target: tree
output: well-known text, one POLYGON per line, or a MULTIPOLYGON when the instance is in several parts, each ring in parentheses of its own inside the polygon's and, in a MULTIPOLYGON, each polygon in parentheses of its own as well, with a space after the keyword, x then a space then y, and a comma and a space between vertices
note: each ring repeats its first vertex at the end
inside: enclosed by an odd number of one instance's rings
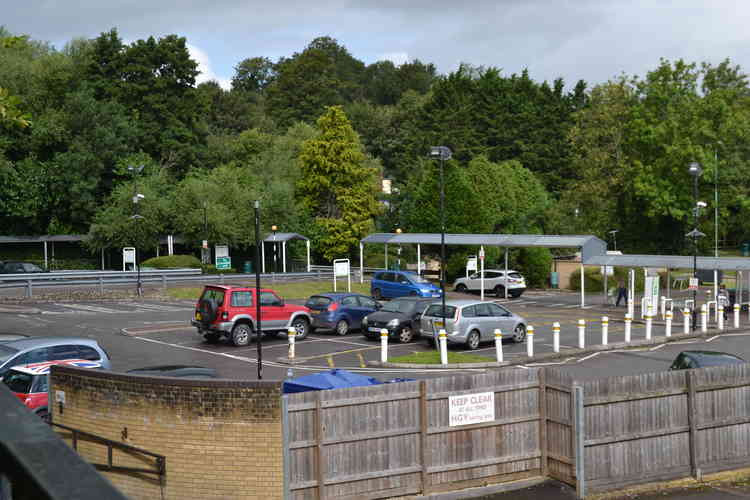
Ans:
POLYGON ((380 212, 375 195, 378 191, 377 170, 367 159, 358 138, 341 107, 335 106, 330 108, 318 119, 317 124, 320 134, 317 138, 306 141, 303 145, 300 155, 301 176, 297 184, 297 191, 303 205, 315 219, 320 235, 318 242, 319 251, 326 260, 348 255, 356 248, 358 243, 373 227, 373 217, 380 212))
POLYGON ((261 93, 276 79, 276 71, 274 63, 269 59, 265 57, 255 57, 245 59, 235 66, 235 74, 231 80, 232 90, 251 93, 261 93))

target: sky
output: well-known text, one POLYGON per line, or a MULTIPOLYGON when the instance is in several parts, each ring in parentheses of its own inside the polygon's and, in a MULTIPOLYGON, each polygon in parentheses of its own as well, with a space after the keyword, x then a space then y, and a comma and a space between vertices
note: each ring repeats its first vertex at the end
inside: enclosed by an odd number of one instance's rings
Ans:
POLYGON ((197 82, 214 79, 227 89, 236 65, 245 58, 263 56, 275 61, 301 51, 317 36, 330 36, 346 47, 354 57, 368 64, 387 59, 398 64, 415 59, 435 64, 441 74, 456 70, 461 63, 498 68, 508 75, 528 69, 533 80, 541 81, 562 77, 569 89, 581 78, 591 86, 625 74, 642 76, 657 66, 660 59, 718 63, 727 58, 750 72, 750 2, 742 0, 339 0, 261 2, 256 0, 83 0, 68 2, 57 0, 6 0, 0 23, 13 34, 27 34, 61 49, 71 38, 93 38, 115 26, 124 42, 173 34, 184 36, 201 72, 197 82))

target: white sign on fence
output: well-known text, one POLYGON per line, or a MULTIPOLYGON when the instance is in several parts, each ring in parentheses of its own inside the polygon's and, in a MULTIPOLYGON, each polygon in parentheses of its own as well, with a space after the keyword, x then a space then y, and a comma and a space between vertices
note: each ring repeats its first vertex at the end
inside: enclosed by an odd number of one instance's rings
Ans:
POLYGON ((334 292, 337 291, 336 284, 337 286, 337 277, 342 276, 347 276, 347 287, 348 292, 351 292, 351 282, 350 267, 350 263, 349 259, 337 259, 333 261, 334 274, 333 279, 334 292))
POLYGON ((456 396, 449 396, 449 426, 456 426, 474 424, 495 421, 494 392, 481 393, 456 396))

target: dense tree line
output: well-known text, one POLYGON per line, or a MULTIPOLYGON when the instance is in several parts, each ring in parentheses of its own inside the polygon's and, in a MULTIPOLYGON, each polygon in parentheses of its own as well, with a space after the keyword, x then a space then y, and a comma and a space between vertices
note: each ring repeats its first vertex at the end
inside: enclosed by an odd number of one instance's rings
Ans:
MULTIPOLYGON (((586 233, 606 238, 609 230, 617 229, 619 247, 630 252, 689 252, 684 234, 692 228, 692 181, 686 169, 691 160, 703 165, 699 194, 712 211, 714 182, 718 186, 722 239, 732 244, 750 237, 748 226, 748 135, 750 131, 750 95, 745 74, 727 60, 718 65, 663 61, 643 78, 624 76, 599 84, 534 81, 527 71, 506 76, 500 69, 464 66, 441 76, 433 64, 415 60, 398 65, 386 60, 366 65, 330 36, 317 38, 300 51, 276 61, 254 54, 237 63, 229 91, 210 81, 196 86, 197 63, 190 58, 185 39, 176 35, 124 43, 115 28, 92 40, 74 39, 60 49, 0 27, 0 220, 3 234, 91 233, 91 246, 152 245, 165 232, 177 232, 196 244, 202 239, 242 246, 252 245, 252 201, 261 200, 265 223, 313 237, 317 258, 328 260, 356 252, 358 239, 372 231, 439 232, 439 164, 426 155, 432 145, 448 145, 455 154, 445 165, 448 231, 462 233, 586 233), (381 194, 380 178, 392 179, 392 193, 381 194), (136 190, 146 197, 136 207, 131 200, 136 190)), ((713 219, 703 212, 699 229, 711 235, 713 219)), ((529 252, 517 256, 519 263, 536 257, 529 252)), ((703 251, 714 244, 705 238, 703 251)))

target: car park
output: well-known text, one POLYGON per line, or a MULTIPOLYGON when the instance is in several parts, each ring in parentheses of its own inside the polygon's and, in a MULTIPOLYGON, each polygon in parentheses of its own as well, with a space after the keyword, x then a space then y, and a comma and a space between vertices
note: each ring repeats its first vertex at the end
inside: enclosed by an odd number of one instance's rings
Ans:
POLYGON ((104 369, 110 369, 110 357, 97 341, 87 338, 65 337, 30 337, 27 338, 0 343, 0 375, 2 375, 12 367, 19 365, 26 365, 40 362, 73 359, 80 359, 88 361, 98 361, 104 369))
POLYGON ((372 296, 377 300, 384 298, 390 298, 406 296, 415 296, 437 298, 442 296, 441 289, 422 276, 416 273, 408 271, 388 270, 376 271, 372 277, 370 291, 372 296))
POLYGON ((743 364, 747 362, 739 356, 723 352, 694 350, 696 351, 684 351, 679 353, 668 370, 678 370, 737 364, 743 364))
POLYGON ((379 338, 382 329, 387 329, 390 338, 397 340, 402 343, 408 343, 419 336, 419 319, 426 308, 431 304, 435 302, 435 298, 409 297, 401 297, 392 300, 384 304, 379 311, 367 315, 363 320, 363 333, 367 338, 374 339, 379 338))
POLYGON ((470 300, 453 300, 445 302, 445 315, 441 303, 434 303, 427 307, 421 318, 420 325, 421 335, 431 339, 436 343, 440 330, 445 329, 448 342, 452 344, 461 344, 470 350, 477 349, 481 341, 494 340, 494 329, 499 329, 503 334, 511 337, 514 342, 523 342, 526 337, 526 320, 522 317, 495 303, 470 300))
MULTIPOLYGON (((497 297, 505 296, 505 288, 507 283, 508 294, 510 297, 517 298, 526 290, 526 284, 525 279, 519 272, 512 270, 507 270, 507 281, 505 270, 486 269, 484 272, 484 290, 493 292, 497 297)), ((482 287, 482 271, 474 273, 467 277, 457 279, 454 284, 454 290, 461 293, 470 292, 479 292, 482 287)))
POLYGON ((256 316, 258 299, 260 304, 261 320, 260 327, 264 334, 275 335, 282 331, 287 332, 289 327, 295 328, 297 340, 305 338, 309 332, 312 319, 309 310, 303 306, 288 304, 272 290, 220 285, 206 285, 195 307, 194 315, 191 323, 208 343, 214 343, 225 336, 236 346, 246 346, 259 326, 256 316))
POLYGON ((342 336, 348 334, 352 330, 359 330, 362 326, 362 321, 364 317, 380 308, 379 303, 367 296, 354 293, 324 293, 314 295, 309 298, 305 305, 310 311, 312 319, 312 328, 333 329, 335 333, 342 336))
POLYGON ((139 375, 157 377, 188 378, 199 379, 210 379, 219 378, 215 369, 206 367, 189 365, 161 365, 128 370, 126 373, 133 375, 139 375))
POLYGON ((17 366, 13 366, 2 375, 2 382, 31 410, 45 420, 48 416, 49 384, 49 372, 52 365, 63 365, 84 368, 101 368, 102 364, 96 361, 72 359, 70 360, 62 360, 48 361, 17 366))

